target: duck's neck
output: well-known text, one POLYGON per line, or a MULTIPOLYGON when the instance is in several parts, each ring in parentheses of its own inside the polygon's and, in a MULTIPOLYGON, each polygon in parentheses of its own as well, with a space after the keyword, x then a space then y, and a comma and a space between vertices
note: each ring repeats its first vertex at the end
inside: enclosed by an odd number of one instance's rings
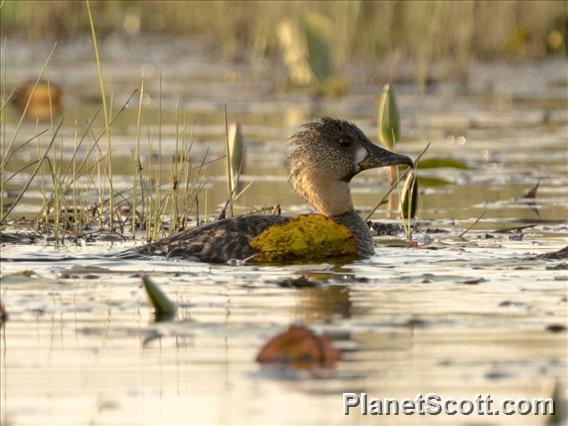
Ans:
POLYGON ((329 217, 340 215, 353 209, 353 206, 350 189, 348 182, 330 182, 329 179, 323 178, 319 179, 312 176, 308 179, 304 178, 300 185, 296 187, 314 208, 319 213, 329 217))
POLYGON ((358 244, 358 257, 368 257, 374 254, 374 242, 367 223, 353 209, 340 215, 330 216, 332 220, 349 228, 351 232, 358 244))
POLYGON ((330 183, 329 179, 318 179, 312 176, 299 184, 297 188, 318 213, 322 214, 332 219, 337 223, 344 225, 350 229, 354 237, 358 243, 358 255, 361 257, 366 257, 374 254, 374 243, 368 226, 365 222, 354 210, 349 183, 344 181, 330 183))

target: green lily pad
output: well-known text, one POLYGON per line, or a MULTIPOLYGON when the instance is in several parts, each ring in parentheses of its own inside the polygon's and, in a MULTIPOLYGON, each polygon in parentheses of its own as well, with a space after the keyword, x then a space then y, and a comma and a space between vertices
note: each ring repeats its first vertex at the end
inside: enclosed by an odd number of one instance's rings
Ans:
POLYGON ((429 158, 431 159, 422 160, 418 162, 417 169, 443 168, 469 169, 469 166, 462 161, 450 158, 429 158))
POLYGON ((428 177, 419 177, 418 176, 417 181, 420 186, 428 187, 432 187, 443 186, 452 184, 453 183, 445 179, 440 178, 428 177))

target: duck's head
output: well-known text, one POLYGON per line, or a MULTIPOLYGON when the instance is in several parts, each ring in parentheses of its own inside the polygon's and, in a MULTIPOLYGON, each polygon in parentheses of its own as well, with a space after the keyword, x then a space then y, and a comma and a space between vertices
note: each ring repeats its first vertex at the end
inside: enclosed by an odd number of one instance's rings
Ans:
POLYGON ((291 149, 289 154, 290 166, 290 175, 294 188, 310 202, 317 211, 328 216, 338 215, 353 209, 349 187, 349 183, 354 176, 364 170, 394 165, 405 165, 412 166, 413 162, 409 157, 391 152, 380 147, 370 141, 358 127, 349 122, 332 118, 324 118, 319 120, 305 124, 302 129, 290 138, 291 149))

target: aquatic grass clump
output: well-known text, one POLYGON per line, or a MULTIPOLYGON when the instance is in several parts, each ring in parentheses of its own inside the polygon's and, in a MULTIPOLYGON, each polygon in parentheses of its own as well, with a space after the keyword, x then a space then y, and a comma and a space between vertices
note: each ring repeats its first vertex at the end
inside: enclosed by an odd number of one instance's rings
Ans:
MULTIPOLYGON (((124 239, 128 225, 133 239, 139 231, 145 231, 146 239, 150 241, 185 228, 192 212, 197 214, 198 204, 197 197, 205 184, 204 169, 208 162, 207 153, 197 165, 190 161, 191 142, 188 137, 186 113, 176 108, 176 145, 169 177, 165 178, 162 165, 161 77, 160 73, 157 167, 152 163, 154 138, 148 126, 147 151, 147 161, 143 165, 141 139, 143 124, 143 99, 145 92, 143 76, 139 89, 134 90, 117 112, 113 113, 114 97, 112 92, 107 100, 94 22, 89 2, 85 2, 93 43, 102 103, 81 132, 75 122, 72 156, 69 161, 63 161, 65 148, 69 145, 59 133, 64 118, 55 126, 50 79, 44 80, 44 75, 48 75, 48 65, 55 51, 56 45, 51 50, 34 84, 26 91, 28 99, 23 99, 20 117, 9 142, 5 144, 6 138, 5 109, 12 94, 7 97, 5 87, 5 61, 0 97, 2 101, 0 113, 2 120, 2 156, 0 163, 0 227, 6 226, 13 211, 21 201, 37 175, 39 179, 41 202, 40 211, 35 220, 37 230, 52 237, 57 244, 68 238, 80 238, 92 233, 115 233, 124 239), (119 191, 114 191, 113 174, 112 125, 127 107, 138 91, 139 93, 136 126, 136 148, 134 154, 134 179, 130 189, 119 191), (39 130, 39 121, 36 121, 36 135, 15 147, 19 132, 29 109, 37 98, 34 94, 40 82, 45 82, 48 101, 52 137, 46 149, 42 151, 40 139, 49 129, 39 130), (21 150, 36 139, 37 142, 37 160, 29 162, 8 177, 6 173, 7 165, 17 151, 21 150), (33 171, 14 201, 5 209, 6 186, 16 176, 33 167, 33 171), (95 121, 102 111, 104 130, 97 133, 94 128, 95 121), (79 153, 91 140, 86 154, 79 160, 79 153), (103 137, 106 141, 106 150, 99 144, 103 137), (183 126, 179 125, 183 114, 183 126)), ((1 56, 6 57, 6 42, 1 56)))
MULTIPOLYGON (((35 220, 37 231, 51 236, 57 244, 71 237, 77 239, 92 233, 115 233, 124 239, 128 226, 134 239, 138 231, 145 231, 147 240, 152 240, 184 228, 192 212, 196 213, 198 207, 197 196, 205 183, 203 170, 208 161, 207 153, 197 166, 190 161, 191 142, 187 139, 187 119, 183 111, 183 129, 180 129, 179 101, 176 113, 176 146, 170 174, 167 179, 162 174, 161 73, 159 99, 160 107, 158 131, 158 165, 151 164, 154 153, 153 138, 148 126, 148 160, 143 165, 141 140, 143 121, 142 99, 145 93, 143 77, 139 88, 134 174, 131 189, 119 191, 114 190, 113 173, 112 126, 116 119, 126 109, 138 90, 134 90, 117 112, 113 114, 114 98, 113 92, 107 99, 94 21, 88 0, 86 6, 97 67, 98 82, 101 95, 101 105, 81 132, 75 122, 72 159, 63 161, 65 148, 69 145, 59 133, 63 119, 55 126, 50 79, 44 80, 56 45, 51 50, 34 84, 27 90, 19 120, 9 142, 5 144, 6 138, 5 109, 12 94, 6 98, 5 83, 5 66, 2 86, 0 115, 2 119, 2 156, 0 163, 0 226, 4 227, 8 222, 10 215, 23 198, 36 176, 39 176, 41 209, 35 220), (14 148, 18 134, 28 111, 37 98, 33 94, 40 83, 46 82, 52 138, 46 149, 42 152, 40 138, 48 129, 40 131, 36 120, 36 135, 14 148), (10 176, 6 176, 7 164, 17 151, 35 140, 37 141, 37 160, 28 163, 10 176), (14 201, 5 209, 5 188, 14 177, 33 167, 33 171, 14 201), (104 130, 97 133, 94 128, 95 121, 102 111, 104 130), (79 153, 90 141, 86 154, 79 160, 79 153), (103 137, 106 141, 106 149, 99 144, 103 137), (167 191, 161 192, 167 186, 167 191)), ((6 56, 4 43, 3 57, 6 56)))
MULTIPOLYGON (((64 119, 51 129, 51 139, 47 147, 42 150, 40 140, 50 129, 39 130, 37 121, 35 135, 17 146, 13 143, 3 150, 1 165, 2 207, 0 226, 4 227, 8 222, 13 211, 22 200, 38 175, 41 201, 41 209, 35 220, 36 229, 41 233, 52 237, 57 244, 69 239, 85 238, 94 233, 112 233, 124 239, 128 230, 134 239, 139 231, 145 231, 147 240, 152 240, 185 228, 192 213, 197 213, 197 197, 205 185, 204 170, 209 162, 206 154, 197 165, 190 160, 191 142, 188 137, 186 113, 177 111, 176 146, 170 173, 166 180, 161 174, 161 167, 156 171, 152 163, 152 135, 148 135, 148 156, 146 162, 142 161, 141 131, 143 124, 142 98, 144 89, 142 80, 140 90, 135 89, 117 112, 113 113, 113 95, 109 109, 108 130, 128 106, 139 90, 140 94, 138 105, 134 177, 131 188, 120 191, 110 190, 112 177, 108 174, 108 164, 113 162, 112 150, 102 148, 100 142, 108 133, 106 127, 96 135, 93 126, 103 107, 99 107, 81 132, 75 122, 72 154, 70 160, 63 160, 66 147, 70 145, 63 136, 59 136, 64 119), (37 141, 37 159, 30 162, 8 176, 5 169, 8 162, 15 154, 33 141, 37 141), (16 198, 6 209, 4 189, 16 175, 33 168, 32 172, 16 198), (79 160, 79 153, 90 141, 87 151, 79 160), (182 127, 179 117, 182 113, 184 117, 182 127), (167 184, 167 191, 161 192, 167 184)), ((157 155, 163 157, 160 145, 157 155)), ((24 110, 19 123, 23 123, 24 110)))

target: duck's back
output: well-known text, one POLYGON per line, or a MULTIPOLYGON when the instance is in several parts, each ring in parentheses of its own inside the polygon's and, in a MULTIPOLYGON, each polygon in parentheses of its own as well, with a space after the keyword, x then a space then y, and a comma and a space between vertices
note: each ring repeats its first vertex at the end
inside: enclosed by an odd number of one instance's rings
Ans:
POLYGON ((139 255, 159 255, 176 258, 195 258, 205 262, 224 263, 232 259, 245 259, 253 255, 257 252, 254 248, 250 246, 250 241, 270 226, 290 221, 290 217, 258 215, 251 215, 225 219, 189 230, 180 232, 171 236, 146 245, 129 250, 123 253, 121 257, 129 257, 139 255))

